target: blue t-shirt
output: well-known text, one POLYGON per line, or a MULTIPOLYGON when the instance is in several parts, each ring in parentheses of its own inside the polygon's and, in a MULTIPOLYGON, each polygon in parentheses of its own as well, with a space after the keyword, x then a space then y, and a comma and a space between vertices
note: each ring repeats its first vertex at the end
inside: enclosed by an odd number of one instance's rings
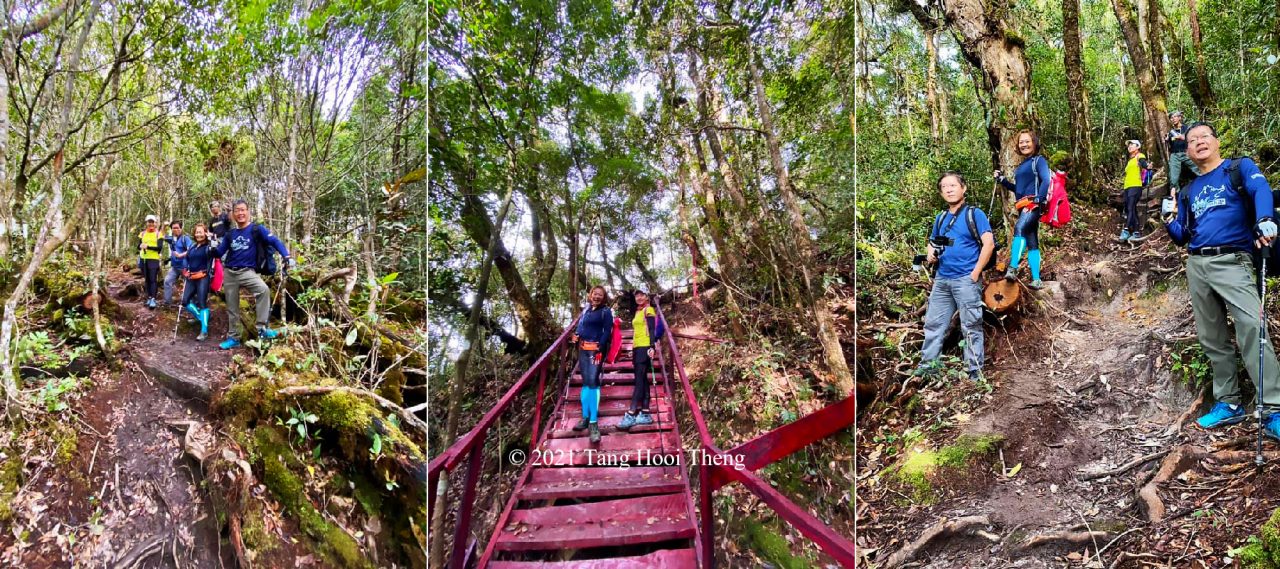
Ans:
POLYGON ((186 268, 186 258, 180 258, 175 255, 188 252, 194 244, 190 238, 185 234, 177 238, 170 236, 163 237, 169 246, 170 252, 170 261, 173 269, 180 271, 186 268))
POLYGON ((185 259, 185 265, 192 273, 203 271, 211 273, 213 269, 213 251, 207 242, 202 245, 193 245, 188 251, 188 255, 185 259))
MULTIPOLYGON (((216 252, 216 256, 224 259, 224 266, 229 269, 255 268, 257 259, 257 253, 253 231, 255 224, 251 223, 243 228, 235 227, 228 230, 218 245, 216 252)), ((269 245, 275 248, 282 257, 289 257, 289 252, 283 243, 265 227, 259 225, 260 236, 266 239, 269 245)))
POLYGON ((1002 185, 1015 193, 1016 199, 1030 196, 1034 196, 1037 202, 1042 203, 1047 201, 1051 177, 1051 173, 1046 160, 1042 156, 1034 155, 1024 160, 1016 169, 1014 179, 1016 183, 1010 182, 1007 178, 1001 180, 1002 185), (1039 179, 1039 187, 1036 183, 1037 174, 1039 179))
POLYGON ((935 216, 935 225, 931 227, 930 240, 939 235, 951 238, 952 244, 944 248, 938 258, 938 269, 935 278, 948 279, 968 277, 978 262, 982 248, 981 235, 993 232, 988 217, 978 207, 964 205, 955 215, 948 210, 944 211, 940 220, 935 216), (967 221, 967 209, 973 209, 974 219, 978 234, 977 241, 972 234, 967 221))
POLYGON ((1179 196, 1180 203, 1176 219, 1165 226, 1175 243, 1194 249, 1205 247, 1229 247, 1252 248, 1255 237, 1254 227, 1259 220, 1273 215, 1273 204, 1271 188, 1266 178, 1250 158, 1241 158, 1239 169, 1245 191, 1254 201, 1254 219, 1245 219, 1247 209, 1236 189, 1232 189, 1227 169, 1232 160, 1224 160, 1218 167, 1195 178, 1179 196), (1195 217, 1194 231, 1187 231, 1188 211, 1195 217))
POLYGON ((607 352, 608 346, 611 339, 613 324, 613 317, 611 309, 603 305, 597 308, 588 307, 580 318, 576 332, 580 339, 599 343, 602 352, 607 352))

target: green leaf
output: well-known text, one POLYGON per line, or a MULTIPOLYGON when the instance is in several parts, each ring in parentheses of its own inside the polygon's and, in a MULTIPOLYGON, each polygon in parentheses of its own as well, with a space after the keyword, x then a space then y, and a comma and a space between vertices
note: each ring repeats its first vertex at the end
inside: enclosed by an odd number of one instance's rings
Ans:
POLYGON ((372 455, 377 456, 381 454, 382 444, 382 439, 380 435, 375 433, 373 436, 373 443, 370 452, 372 455))
POLYGON ((308 414, 305 418, 308 423, 314 423, 318 421, 318 417, 314 414, 308 414))
POLYGON ((298 433, 301 438, 306 438, 306 429, 305 424, 298 424, 296 429, 298 433))
POLYGON ((394 272, 385 276, 380 280, 380 284, 385 285, 395 282, 398 276, 399 272, 394 272))

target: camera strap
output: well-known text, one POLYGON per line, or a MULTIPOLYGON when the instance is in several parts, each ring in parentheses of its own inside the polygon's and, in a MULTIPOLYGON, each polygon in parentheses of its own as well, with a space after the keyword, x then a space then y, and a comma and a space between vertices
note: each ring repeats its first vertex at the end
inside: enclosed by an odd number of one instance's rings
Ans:
POLYGON ((933 225, 932 232, 929 238, 930 241, 937 237, 945 237, 950 231, 961 216, 965 214, 967 209, 971 207, 966 204, 955 214, 945 228, 939 234, 938 230, 944 218, 949 212, 944 210, 938 214, 933 225))

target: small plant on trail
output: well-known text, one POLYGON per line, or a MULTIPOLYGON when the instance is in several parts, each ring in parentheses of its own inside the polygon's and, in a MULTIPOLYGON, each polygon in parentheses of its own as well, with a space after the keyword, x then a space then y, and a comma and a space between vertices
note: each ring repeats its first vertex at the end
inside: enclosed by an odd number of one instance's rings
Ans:
POLYGON ((1197 387, 1207 384, 1212 378, 1212 370, 1210 362, 1199 343, 1191 343, 1177 350, 1172 358, 1171 371, 1189 385, 1197 387))
POLYGON ((319 435, 320 429, 310 430, 309 425, 318 422, 318 417, 314 414, 307 412, 300 407, 289 408, 291 417, 287 420, 277 417, 277 424, 288 427, 296 436, 295 442, 300 445, 304 444, 311 438, 319 435))
POLYGON ((39 393, 39 400, 44 403, 46 410, 50 412, 60 412, 68 409, 68 403, 64 401, 62 396, 66 393, 75 389, 80 383, 80 379, 74 375, 63 378, 52 378, 47 381, 41 389, 39 393))

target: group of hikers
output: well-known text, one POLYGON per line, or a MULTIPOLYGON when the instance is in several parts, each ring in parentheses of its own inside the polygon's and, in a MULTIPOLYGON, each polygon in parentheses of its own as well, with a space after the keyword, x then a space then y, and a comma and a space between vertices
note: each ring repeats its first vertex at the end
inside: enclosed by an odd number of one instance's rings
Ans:
MULTIPOLYGON (((1231 344, 1230 315, 1245 368, 1257 387, 1259 415, 1264 435, 1280 441, 1280 365, 1266 335, 1263 299, 1265 284, 1261 269, 1278 232, 1272 189, 1257 165, 1249 158, 1223 159, 1216 129, 1205 121, 1183 126, 1181 112, 1170 113, 1172 128, 1165 138, 1169 148, 1169 194, 1160 217, 1173 242, 1187 249, 1186 275, 1198 340, 1212 365, 1214 406, 1197 421, 1202 428, 1210 429, 1241 422, 1246 418, 1238 377, 1235 348, 1231 344)), ((946 171, 936 183, 947 208, 936 216, 929 234, 926 262, 937 267, 924 321, 924 342, 920 364, 912 374, 929 376, 941 371, 939 356, 953 315, 958 311, 964 340, 964 360, 970 379, 981 380, 984 357, 983 286, 982 274, 994 257, 996 248, 990 220, 979 208, 965 203, 966 183, 960 172, 946 171)), ((1049 201, 1050 172, 1034 132, 1017 132, 1016 149, 1022 160, 1012 182, 996 170, 994 178, 1016 194, 1017 221, 1014 226, 1007 280, 1016 281, 1021 254, 1025 251, 1032 277, 1031 288, 1041 288, 1038 227, 1049 201)), ((1143 193, 1150 183, 1150 167, 1138 141, 1129 140, 1124 182, 1125 224, 1119 240, 1129 242, 1142 239, 1138 212, 1143 193)))
POLYGON ((201 327, 196 339, 202 341, 207 338, 209 319, 208 297, 210 292, 223 292, 229 320, 226 339, 218 346, 222 349, 231 349, 241 345, 242 328, 239 297, 240 289, 245 287, 254 297, 257 335, 262 339, 273 339, 280 333, 267 327, 271 309, 271 293, 261 275, 274 273, 272 250, 279 253, 287 270, 296 264, 285 244, 265 227, 252 221, 247 201, 237 200, 232 203, 231 214, 224 213, 220 202, 209 205, 211 217, 207 223, 196 223, 190 237, 185 235, 182 220, 169 221, 167 236, 159 229, 157 215, 146 215, 145 229, 138 234, 139 267, 144 277, 147 308, 170 307, 179 280, 183 281, 183 291, 178 306, 188 311, 201 327), (162 261, 169 266, 163 281, 163 298, 157 303, 162 261), (162 256, 162 249, 167 246, 169 253, 167 257, 162 256))
MULTIPOLYGON (((571 428, 575 431, 587 430, 591 443, 598 443, 601 437, 598 425, 599 405, 601 399, 602 375, 605 360, 615 358, 621 342, 621 321, 614 318, 605 287, 597 285, 589 291, 587 307, 579 319, 571 340, 578 350, 579 373, 582 377, 581 399, 582 418, 571 428)), ((653 348, 665 332, 647 293, 637 289, 633 294, 635 309, 632 320, 633 342, 634 385, 630 405, 617 427, 625 432, 634 427, 653 424, 654 420, 650 404, 650 389, 649 374, 652 369, 653 348)))

